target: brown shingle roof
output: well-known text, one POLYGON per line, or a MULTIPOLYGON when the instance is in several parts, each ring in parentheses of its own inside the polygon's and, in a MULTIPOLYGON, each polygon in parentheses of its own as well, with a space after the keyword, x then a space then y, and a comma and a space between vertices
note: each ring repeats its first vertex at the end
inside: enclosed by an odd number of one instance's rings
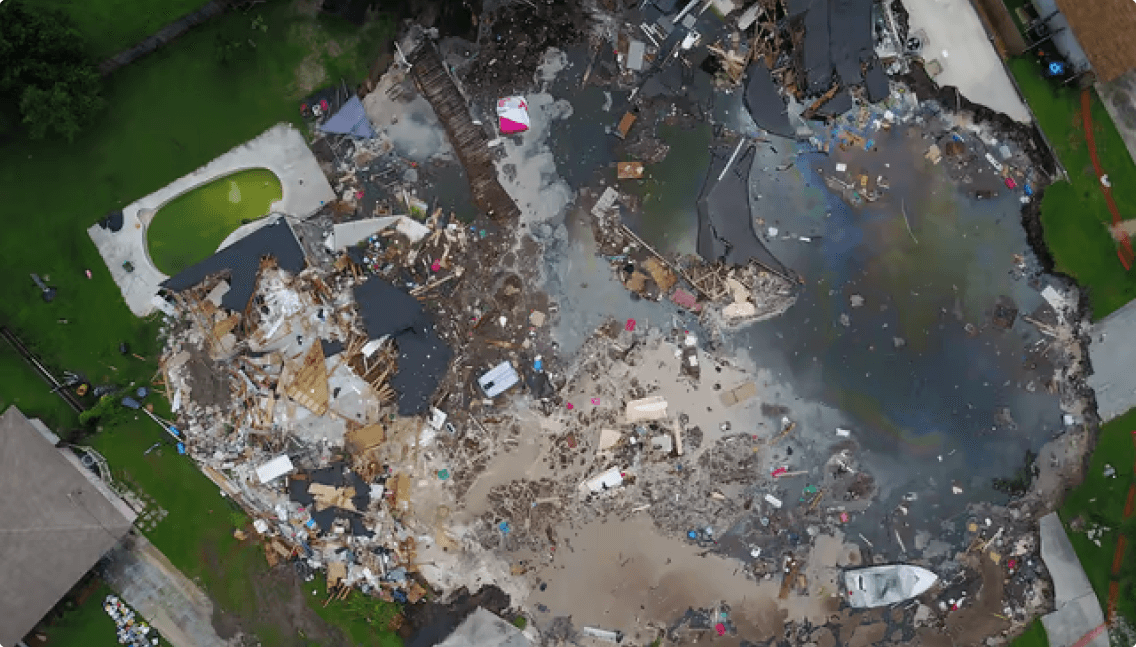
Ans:
POLYGON ((1131 0, 1057 0, 1057 4, 1069 23, 1078 41, 1085 52, 1099 80, 1106 82, 1110 81, 1136 66, 1136 3, 1131 0))
POLYGON ((130 530, 133 516, 120 501, 115 502, 108 498, 109 492, 84 472, 84 468, 50 443, 16 407, 10 407, 0 418, 0 645, 11 645, 21 640, 76 582, 112 547, 130 530))

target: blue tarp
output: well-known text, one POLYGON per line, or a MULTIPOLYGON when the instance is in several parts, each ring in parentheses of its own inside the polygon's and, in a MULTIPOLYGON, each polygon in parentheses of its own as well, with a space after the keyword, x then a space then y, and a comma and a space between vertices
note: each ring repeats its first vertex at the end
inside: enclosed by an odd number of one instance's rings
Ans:
POLYGON ((319 127, 324 133, 347 135, 366 139, 375 138, 377 135, 367 117, 361 100, 356 96, 352 96, 338 111, 319 127))

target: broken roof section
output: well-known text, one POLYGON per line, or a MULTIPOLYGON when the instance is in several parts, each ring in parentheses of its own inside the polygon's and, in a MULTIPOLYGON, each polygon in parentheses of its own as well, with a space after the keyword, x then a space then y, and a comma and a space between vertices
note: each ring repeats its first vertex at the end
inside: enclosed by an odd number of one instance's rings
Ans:
POLYGON ((824 92, 832 85, 834 72, 843 85, 856 85, 862 82, 861 66, 874 58, 873 36, 871 18, 872 0, 789 0, 788 13, 791 19, 803 17, 804 35, 803 44, 807 94, 812 95, 824 92))
POLYGON ((69 451, 55 448, 17 408, 9 407, 0 418, 0 485, 5 493, 0 499, 0 559, 5 566, 0 573, 0 644, 16 645, 105 553, 130 531, 135 514, 69 451))
POLYGON ((319 126, 319 130, 325 133, 351 136, 366 139, 376 138, 377 134, 367 116, 362 103, 358 96, 352 95, 340 109, 325 122, 319 126))
POLYGON ((433 324, 415 298, 379 278, 372 278, 364 283, 355 287, 355 297, 368 337, 373 340, 391 335, 399 351, 398 370, 390 382, 398 397, 399 416, 414 415, 426 411, 439 381, 447 368, 452 354, 449 348, 435 333, 433 324))
POLYGON ((757 125, 768 132, 785 137, 793 137, 795 132, 789 121, 786 105, 777 85, 764 61, 759 60, 748 67, 745 93, 743 97, 744 105, 757 125))
POLYGON ((267 256, 273 257, 280 268, 296 275, 306 266, 305 254, 295 234, 284 217, 276 217, 268 223, 206 259, 186 269, 162 283, 163 288, 179 292, 195 286, 208 277, 221 272, 228 272, 230 276, 230 289, 222 296, 221 306, 237 312, 244 312, 256 287, 261 258, 267 256))
POLYGON ((369 339, 378 339, 385 336, 398 334, 411 328, 423 318, 423 310, 420 303, 409 294, 398 289, 388 282, 376 277, 372 278, 354 288, 354 295, 369 339))

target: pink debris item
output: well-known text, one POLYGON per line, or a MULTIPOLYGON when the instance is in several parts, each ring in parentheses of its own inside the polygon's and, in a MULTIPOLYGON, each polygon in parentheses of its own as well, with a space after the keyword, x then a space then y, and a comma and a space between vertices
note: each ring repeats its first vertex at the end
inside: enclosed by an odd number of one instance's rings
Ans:
POLYGON ((1005 177, 1005 184, 1007 188, 1012 189, 1016 188, 1016 181, 1011 177, 1005 177))
POLYGON ((636 319, 628 319, 625 325, 625 330, 631 332, 635 330, 636 324, 636 319))
POLYGON ((436 272, 440 271, 441 267, 440 261, 436 260, 431 264, 431 271, 436 272))
POLYGON ((357 190, 355 193, 355 197, 357 200, 361 200, 364 196, 364 192, 361 190, 357 190))
POLYGON ((92 274, 90 270, 86 268, 85 273, 85 274, 88 279, 92 279, 92 274))
POLYGON ((591 398, 591 401, 590 399, 592 405, 599 406, 600 404, 600 398, 591 398))
POLYGON ((715 626, 716 633, 720 636, 724 636, 726 632, 725 624, 721 623, 717 623, 715 626))
POLYGON ((841 512, 839 516, 841 522, 844 523, 848 523, 849 519, 848 513, 846 512, 841 512))
POLYGON ((696 296, 680 288, 672 294, 671 299, 677 305, 693 312, 700 312, 702 307, 698 301, 696 296))
POLYGON ((779 476, 788 472, 788 469, 785 467, 778 467, 772 471, 772 477, 775 478, 779 477, 779 476))
POLYGON ((572 403, 568 402, 566 405, 566 409, 569 410, 570 410, 574 409, 574 405, 572 403))
POLYGON ((508 135, 523 132, 529 129, 531 124, 528 112, 527 102, 521 96, 512 96, 497 100, 497 113, 499 120, 499 127, 502 134, 508 135))

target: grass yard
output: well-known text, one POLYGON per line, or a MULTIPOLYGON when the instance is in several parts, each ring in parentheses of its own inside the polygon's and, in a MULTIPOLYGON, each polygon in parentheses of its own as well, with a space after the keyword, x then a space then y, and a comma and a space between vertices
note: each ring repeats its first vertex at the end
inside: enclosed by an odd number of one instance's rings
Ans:
MULTIPOLYGON (((1136 277, 1123 269, 1116 252, 1117 246, 1108 229, 1111 215, 1095 175, 1084 135, 1080 112, 1080 92, 1075 90, 1058 89, 1042 77, 1037 63, 1028 57, 1010 60, 1011 70, 1038 121, 1070 177, 1070 181, 1056 183, 1046 189, 1041 205, 1041 215, 1046 241, 1054 257, 1057 270, 1073 277, 1087 290, 1091 301, 1093 318, 1099 320, 1136 297, 1136 277)), ((1113 196, 1122 216, 1136 216, 1136 168, 1111 119, 1094 92, 1093 109, 1094 133, 1101 162, 1111 180, 1113 196)))
POLYGON ((1011 645, 1011 647, 1048 647, 1049 645, 1046 633, 1040 619, 1036 619, 1023 634, 1016 639, 1011 645))
POLYGON ((272 203, 282 198, 281 182, 272 171, 265 169, 251 169, 232 174, 191 190, 172 200, 158 210, 147 230, 147 243, 150 256, 157 268, 165 274, 172 276, 213 254, 225 238, 244 223, 268 214, 272 203))
POLYGON ((328 598, 326 579, 321 573, 303 586, 304 596, 310 608, 320 617, 331 624, 342 629, 353 643, 359 647, 399 647, 402 643, 398 636, 387 629, 396 611, 396 606, 372 597, 366 596, 356 591, 349 593, 345 599, 323 605, 328 598))
MULTIPOLYGON (((8 273, 0 288, 0 323, 13 329, 57 375, 64 369, 82 373, 95 384, 148 384, 156 374, 160 321, 133 318, 85 230, 102 216, 181 177, 281 121, 299 122, 298 99, 321 86, 361 79, 393 29, 390 22, 374 22, 362 30, 343 21, 302 13, 293 2, 273 0, 246 14, 233 11, 190 32, 178 40, 108 77, 104 91, 109 107, 73 144, 52 140, 33 142, 15 134, 0 140, 0 213, 6 226, 0 248, 8 273), (27 275, 35 271, 59 290, 54 303, 45 304, 27 275), (251 40, 257 45, 229 51, 230 62, 222 64, 218 44, 251 40), (120 341, 130 344, 129 354, 119 353, 120 341), (264 29, 252 27, 260 15, 264 29)), ((262 548, 251 543, 238 544, 231 533, 243 518, 195 466, 168 446, 144 456, 145 449, 167 437, 151 420, 125 417, 87 441, 100 450, 120 477, 137 485, 170 513, 148 536, 185 574, 198 580, 224 611, 248 619, 258 601, 250 583, 267 568, 262 548)), ((78 425, 76 417, 6 344, 0 344, 0 409, 16 404, 29 416, 40 418, 63 435, 78 425)), ((277 645, 295 638, 274 636, 270 621, 254 617, 250 624, 277 645)), ((94 21, 83 28, 96 41, 115 26, 94 21)), ((201 3, 169 2, 172 14, 201 3)), ((157 401, 157 412, 167 411, 168 403, 157 401)), ((99 6, 118 6, 106 0, 92 0, 99 6)))
MULTIPOLYGON (((1102 605, 1106 609, 1111 566, 1120 528, 1123 524, 1123 513, 1129 484, 1132 480, 1136 451, 1131 432, 1136 429, 1136 409, 1102 426, 1097 446, 1083 483, 1068 494, 1058 514, 1066 525, 1070 540, 1102 605), (1101 538, 1099 547, 1087 537, 1085 531, 1097 524, 1109 528, 1101 538), (1068 525, 1079 517, 1086 526, 1079 532, 1071 530, 1068 525), (1114 478, 1104 477, 1105 464, 1113 466, 1117 474, 1114 478)), ((1118 612, 1130 621, 1136 620, 1136 562, 1136 524, 1128 523, 1128 547, 1125 558, 1127 573, 1122 572, 1118 612)))
POLYGON ((132 47, 170 23, 204 6, 209 0, 105 0, 36 0, 37 4, 45 8, 57 9, 70 17, 76 28, 86 36, 93 56, 98 63, 121 51, 132 47))
POLYGON ((65 612, 62 617, 45 626, 41 625, 38 629, 48 637, 48 644, 54 647, 114 647, 118 645, 115 623, 103 608, 103 600, 112 592, 106 584, 99 582, 82 604, 65 612))

